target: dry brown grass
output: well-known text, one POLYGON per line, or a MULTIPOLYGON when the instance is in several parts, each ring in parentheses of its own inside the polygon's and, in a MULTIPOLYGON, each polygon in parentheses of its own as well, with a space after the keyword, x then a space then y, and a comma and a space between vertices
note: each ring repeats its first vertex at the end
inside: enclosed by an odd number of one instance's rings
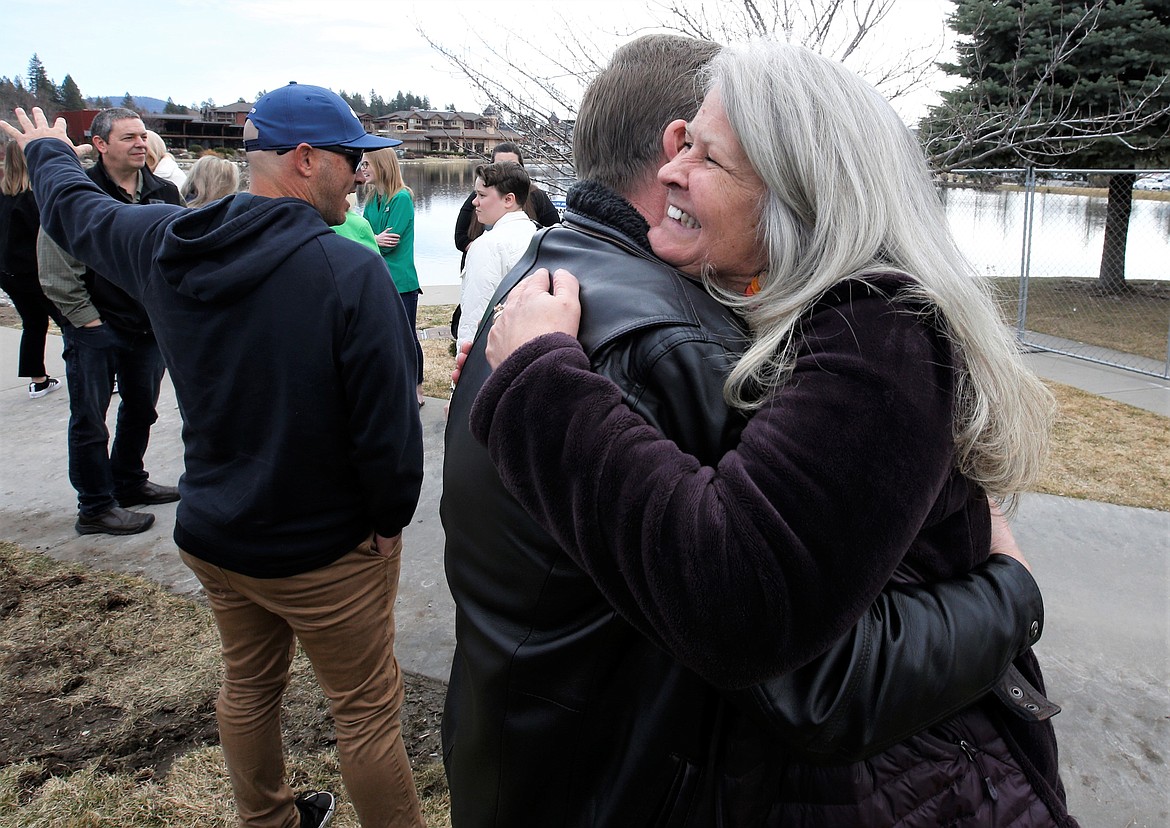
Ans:
MULTIPOLYGON (((1102 291, 1096 279, 1037 278, 1029 280, 1026 325, 1028 330, 1164 362, 1167 358, 1167 325, 1170 318, 1170 282, 1131 280, 1122 294, 1102 291)), ((1015 327, 1017 318, 1019 280, 1014 278, 991 279, 990 284, 1008 324, 1015 327)))
MULTIPOLYGON (((1061 195, 1097 197, 1104 199, 1108 197, 1108 189, 1104 187, 1084 187, 1048 185, 1037 185, 1036 192, 1061 195)), ((1133 200, 1170 201, 1170 192, 1163 191, 1133 190, 1133 200)), ((996 189, 1011 191, 1024 191, 1023 185, 1005 184, 997 187, 996 189)))
POLYGON ((418 309, 416 328, 427 336, 421 340, 424 357, 423 393, 427 396, 449 399, 451 394, 451 373, 454 368, 453 340, 449 338, 450 319, 456 305, 446 304, 444 305, 420 305, 418 309))
MULTIPOLYGON (((218 636, 208 608, 142 579, 64 565, 6 542, 0 542, 0 708, 13 726, 0 733, 0 825, 4 828, 96 828, 100 826, 234 826, 234 808, 220 750, 216 743, 213 702, 222 674, 218 636)), ((358 823, 344 793, 325 704, 304 654, 297 654, 283 710, 289 780, 294 789, 327 788, 339 795, 338 828, 356 828, 358 823)), ((436 734, 443 687, 408 675, 404 730, 429 826, 447 828, 449 808, 436 734)))
POLYGON ((456 305, 452 304, 432 305, 419 305, 417 310, 416 329, 425 330, 432 328, 438 328, 449 329, 450 321, 456 305))
POLYGON ((450 400, 451 392, 451 375, 456 361, 451 353, 452 339, 428 339, 421 342, 424 358, 423 394, 427 396, 450 400))
MULTIPOLYGON (((92 765, 65 777, 51 777, 31 795, 22 795, 28 778, 40 772, 33 764, 13 765, 0 769, 0 826, 11 828, 172 828, 176 826, 197 826, 201 828, 233 828, 237 824, 230 786, 219 747, 195 749, 178 758, 163 780, 137 779, 127 774, 104 773, 92 765)), ((293 788, 327 787, 340 793, 340 773, 335 750, 309 756, 290 756, 286 770, 293 788)), ((441 763, 427 765, 415 776, 421 792, 435 787, 436 779, 444 790, 440 796, 423 796, 423 815, 428 828, 450 828, 450 803, 443 784, 441 763)), ((331 826, 338 828, 360 828, 351 803, 341 794, 331 826)))
POLYGON ((1036 490, 1044 493, 1170 512, 1170 419, 1138 408, 1097 396, 1069 386, 1050 382, 1049 386, 1057 398, 1060 409, 1052 437, 1052 450, 1046 473, 1036 490))

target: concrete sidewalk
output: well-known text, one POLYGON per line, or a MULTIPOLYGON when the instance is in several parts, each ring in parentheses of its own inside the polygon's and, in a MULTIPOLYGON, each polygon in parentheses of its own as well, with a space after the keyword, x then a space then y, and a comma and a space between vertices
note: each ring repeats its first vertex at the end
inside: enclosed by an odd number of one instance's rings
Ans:
MULTIPOLYGON (((1037 651, 1046 672, 1050 696, 1065 709, 1054 721, 1061 740, 1064 779, 1072 806, 1085 828, 1170 826, 1170 513, 1038 495, 1025 497, 1014 526, 1044 590, 1047 610, 1046 631, 1037 651)), ((0 327, 0 537, 63 560, 148 577, 182 594, 198 595, 199 584, 179 560, 172 541, 175 505, 149 507, 159 520, 149 532, 126 538, 75 535, 76 501, 66 471, 67 389, 37 400, 28 399, 25 380, 15 377, 19 331, 0 327)), ((443 571, 443 532, 438 517, 443 449, 443 401, 431 399, 421 411, 424 430, 426 479, 415 519, 405 532, 405 554, 397 609, 398 655, 404 669, 446 681, 454 645, 454 609, 443 571)), ((1170 416, 1170 382, 1046 354, 1028 357, 1042 375, 1170 416)), ((166 380, 146 462, 153 480, 172 485, 182 472, 181 425, 172 387, 166 380)), ((63 377, 59 338, 49 337, 48 368, 53 376, 63 377)))

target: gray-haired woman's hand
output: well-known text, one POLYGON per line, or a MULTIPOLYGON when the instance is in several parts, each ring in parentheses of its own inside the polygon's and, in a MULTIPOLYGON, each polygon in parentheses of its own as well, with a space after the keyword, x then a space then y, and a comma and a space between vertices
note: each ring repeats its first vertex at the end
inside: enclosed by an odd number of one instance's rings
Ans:
POLYGON ((550 279, 548 270, 543 268, 536 271, 517 285, 508 295, 507 300, 494 308, 494 322, 489 334, 486 355, 493 370, 523 344, 544 334, 562 332, 575 337, 579 328, 581 309, 579 298, 579 283, 571 273, 563 269, 557 270, 550 279))
POLYGON ((988 497, 991 513, 991 554, 1000 554, 1009 556, 1020 562, 1031 573, 1031 567, 1017 544, 1006 517, 996 500, 988 497))

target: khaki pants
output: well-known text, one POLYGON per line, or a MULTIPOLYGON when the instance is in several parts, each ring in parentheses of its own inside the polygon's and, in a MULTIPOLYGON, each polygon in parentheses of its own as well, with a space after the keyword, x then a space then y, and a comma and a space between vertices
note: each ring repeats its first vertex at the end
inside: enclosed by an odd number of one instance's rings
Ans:
POLYGON ((404 686, 393 651, 394 631, 393 608, 396 596, 402 547, 400 539, 388 557, 379 556, 372 539, 330 565, 292 577, 271 579, 252 578, 214 566, 181 551, 183 562, 194 571, 206 591, 220 632, 226 675, 216 703, 220 736, 241 825, 250 828, 297 828, 299 821, 290 787, 285 782, 280 718, 281 700, 298 638, 311 662, 320 685, 331 704, 343 781, 364 828, 423 826, 418 799, 401 736, 400 712, 404 686))

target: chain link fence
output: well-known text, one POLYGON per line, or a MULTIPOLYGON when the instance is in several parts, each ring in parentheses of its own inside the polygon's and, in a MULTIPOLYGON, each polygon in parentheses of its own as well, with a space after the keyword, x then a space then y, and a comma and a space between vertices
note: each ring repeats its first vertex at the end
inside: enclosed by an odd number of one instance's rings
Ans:
POLYGON ((1170 377, 1170 171, 1096 170, 971 169, 954 171, 939 177, 940 194, 958 245, 997 293, 1006 319, 1016 327, 1020 341, 1029 348, 1059 353, 1159 377, 1170 377), (1109 230, 1113 242, 1107 246, 1107 187, 1112 176, 1127 176, 1135 182, 1129 220, 1114 219, 1109 230))

